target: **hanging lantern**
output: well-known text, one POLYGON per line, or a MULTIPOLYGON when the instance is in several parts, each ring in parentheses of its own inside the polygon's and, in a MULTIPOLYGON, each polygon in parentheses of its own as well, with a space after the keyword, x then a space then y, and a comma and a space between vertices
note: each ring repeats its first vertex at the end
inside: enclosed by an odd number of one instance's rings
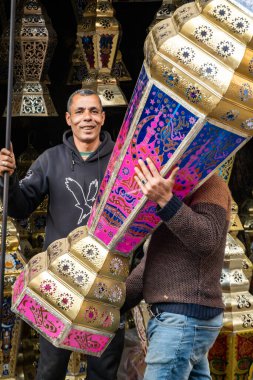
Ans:
MULTIPOLYGON (((44 81, 48 81, 47 76, 47 72, 56 41, 56 35, 47 16, 45 11, 40 4, 39 0, 22 0, 19 5, 17 13, 15 36, 14 67, 14 74, 15 82, 13 96, 13 103, 12 116, 57 116, 56 112, 47 87, 44 81)), ((3 50, 8 51, 8 38, 9 30, 6 30, 2 39, 3 50)))
POLYGON ((120 31, 120 27, 118 22, 114 16, 114 10, 111 3, 107 0, 102 0, 98 1, 89 1, 83 13, 83 20, 78 24, 77 35, 80 48, 89 74, 83 78, 82 87, 86 87, 94 89, 100 96, 103 106, 112 106, 127 105, 126 100, 117 82, 116 78, 112 76, 112 71, 116 56, 118 46, 120 31))

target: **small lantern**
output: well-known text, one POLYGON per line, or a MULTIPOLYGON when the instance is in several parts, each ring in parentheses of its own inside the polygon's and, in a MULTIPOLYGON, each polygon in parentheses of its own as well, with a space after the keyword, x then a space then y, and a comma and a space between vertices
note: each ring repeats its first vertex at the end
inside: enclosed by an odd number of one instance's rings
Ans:
POLYGON ((101 98, 103 106, 112 106, 127 105, 126 100, 118 85, 116 78, 112 76, 112 71, 116 56, 120 32, 120 27, 118 22, 114 16, 114 10, 111 3, 107 0, 102 0, 98 1, 89 1, 83 13, 83 19, 78 25, 77 35, 80 48, 89 74, 83 78, 82 87, 87 87, 92 88, 97 91, 101 98))
MULTIPOLYGON (((14 67, 14 73, 15 81, 13 97, 13 116, 58 116, 53 104, 48 90, 45 84, 46 76, 50 59, 56 43, 56 35, 47 16, 45 11, 40 4, 39 0, 22 0, 19 5, 17 13, 15 36, 14 67)), ((6 30, 3 37, 2 42, 4 50, 8 51, 8 38, 9 30, 6 30)))

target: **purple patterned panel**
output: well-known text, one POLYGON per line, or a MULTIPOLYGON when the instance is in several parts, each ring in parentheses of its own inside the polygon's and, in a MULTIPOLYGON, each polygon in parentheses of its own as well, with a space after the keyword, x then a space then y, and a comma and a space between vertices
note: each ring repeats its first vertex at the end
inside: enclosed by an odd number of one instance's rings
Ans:
POLYGON ((96 201, 94 204, 90 217, 87 224, 89 228, 90 227, 96 214, 96 212, 101 200, 101 197, 103 194, 111 176, 113 169, 120 155, 120 152, 124 144, 136 111, 139 105, 145 89, 148 82, 148 78, 144 66, 143 66, 140 73, 137 83, 130 102, 120 131, 116 141, 115 146, 104 177, 100 187, 96 201))
POLYGON ((102 65, 102 68, 107 68, 111 53, 112 50, 113 40, 114 35, 111 35, 107 34, 105 35, 101 35, 99 43, 100 47, 100 57, 102 65))
MULTIPOLYGON (((174 192, 181 200, 201 181, 212 172, 238 147, 245 141, 245 138, 220 128, 207 122, 183 155, 178 163, 181 169, 179 170, 174 191, 174 192)), ((145 204, 145 206, 130 225, 125 234, 115 247, 117 251, 128 254, 154 229, 161 219, 155 215, 156 204, 150 201, 145 204)))
POLYGON ((181 157, 178 163, 180 168, 175 185, 174 192, 181 200, 194 189, 196 185, 212 172, 236 149, 245 142, 245 138, 206 122, 202 129, 181 157))
MULTIPOLYGON (((122 159, 122 163, 105 206, 94 234, 98 239, 102 240, 105 244, 109 244, 112 239, 125 222, 143 196, 143 195, 134 179, 135 174, 134 169, 138 164, 138 159, 141 158, 144 160, 148 157, 152 158, 158 170, 162 169, 195 124, 198 119, 192 113, 155 86, 154 84, 151 89, 140 118, 133 135, 125 155, 122 159)), ((141 229, 145 226, 142 225, 141 229)))
POLYGON ((65 327, 64 323, 49 312, 34 299, 27 295, 25 295, 17 308, 18 311, 21 316, 30 323, 31 323, 34 328, 40 332, 42 332, 52 339, 59 337, 65 327))
POLYGON ((93 37, 91 34, 90 36, 86 36, 82 37, 82 43, 85 54, 90 67, 91 68, 95 68, 95 61, 94 50, 93 37))
POLYGON ((115 248, 118 251, 126 254, 130 254, 142 241, 158 224, 162 220, 155 214, 157 205, 153 201, 148 201, 132 223, 130 225, 123 237, 119 240, 115 248))
POLYGON ((86 331, 82 331, 75 329, 71 329, 68 335, 65 339, 63 343, 64 346, 74 348, 80 351, 86 352, 87 354, 91 353, 100 354, 103 352, 109 342, 111 338, 107 336, 100 334, 91 333, 86 331))

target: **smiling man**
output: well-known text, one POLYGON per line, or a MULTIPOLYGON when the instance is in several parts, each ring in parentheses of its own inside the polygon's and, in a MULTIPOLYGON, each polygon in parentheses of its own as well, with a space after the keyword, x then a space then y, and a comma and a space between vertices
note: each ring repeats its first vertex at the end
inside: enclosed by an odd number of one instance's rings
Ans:
MULTIPOLYGON (((19 181, 16 171, 15 157, 13 150, 1 149, 0 154, 0 191, 2 195, 3 187, 2 175, 6 170, 10 175, 10 186, 8 212, 11 217, 21 219, 28 217, 40 204, 47 195, 49 199, 44 250, 55 240, 66 237, 75 228, 86 225, 101 182, 105 172, 114 145, 108 132, 101 130, 105 120, 105 116, 99 96, 94 91, 81 89, 73 93, 68 100, 66 116, 66 123, 72 128, 63 134, 63 143, 47 150, 34 162, 28 171, 25 178, 19 181)), ((92 357, 87 357, 87 380, 115 380, 124 342, 124 329, 119 329, 110 345, 100 358, 92 357)), ((40 348, 41 352, 36 380, 64 380, 71 351, 57 348, 40 336, 40 348)))

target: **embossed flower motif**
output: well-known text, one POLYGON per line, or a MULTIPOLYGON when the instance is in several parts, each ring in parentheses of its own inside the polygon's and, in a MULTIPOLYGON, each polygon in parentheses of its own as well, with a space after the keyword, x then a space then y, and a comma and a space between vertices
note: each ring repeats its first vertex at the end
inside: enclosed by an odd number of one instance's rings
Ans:
POLYGON ((163 73, 163 78, 164 78, 166 83, 171 87, 174 87, 178 85, 179 80, 179 76, 175 73, 174 73, 171 71, 166 71, 164 72, 163 73))
POLYGON ((101 323, 104 328, 109 327, 111 327, 114 321, 114 317, 112 313, 110 312, 103 312, 101 316, 101 323))
POLYGON ((242 123, 241 126, 243 129, 249 130, 253 130, 253 118, 251 118, 247 120, 242 123))
POLYGON ((197 87, 193 86, 189 86, 186 90, 186 95, 188 100, 193 103, 195 104, 199 103, 202 99, 202 95, 200 90, 197 87))
POLYGON ((104 13, 108 10, 110 9, 110 8, 109 4, 105 3, 100 3, 99 5, 98 3, 98 7, 99 11, 100 11, 104 13))
POLYGON ((112 303, 119 302, 122 298, 122 292, 121 288, 117 285, 115 285, 110 289, 108 298, 110 302, 114 302, 112 303))
POLYGON ((68 276, 72 274, 73 274, 74 267, 74 263, 67 259, 63 259, 65 260, 62 260, 58 263, 57 268, 58 272, 64 276, 68 276))
POLYGON ((253 325, 253 319, 251 315, 252 314, 243 314, 241 317, 243 323, 242 324, 242 325, 244 328, 251 327, 252 329, 253 325))
POLYGON ((227 277, 226 273, 224 272, 223 271, 220 278, 220 282, 222 285, 225 281, 227 277))
POLYGON ((102 282, 99 282, 96 287, 94 291, 94 293, 95 297, 100 299, 107 296, 108 290, 108 288, 106 284, 102 282))
POLYGON ((239 91, 240 100, 245 102, 252 98, 253 96, 253 92, 251 86, 250 87, 249 83, 243 83, 239 91))
POLYGON ((220 21, 224 21, 228 20, 228 19, 231 15, 231 9, 226 5, 217 5, 213 10, 213 15, 216 19, 220 21))
POLYGON ((246 33, 246 32, 249 28, 250 25, 248 20, 243 17, 237 17, 231 22, 232 28, 232 29, 235 33, 242 34, 246 33))
POLYGON ((51 296, 55 293, 57 286, 56 288, 56 283, 52 280, 49 279, 47 280, 42 281, 40 285, 40 289, 41 293, 45 295, 46 296, 51 296))
POLYGON ((189 47, 181 47, 177 52, 177 56, 179 60, 180 61, 185 64, 187 64, 191 63, 195 56, 195 53, 193 49, 189 47))
POLYGON ((237 110, 229 110, 229 111, 225 113, 225 114, 221 116, 221 119, 227 121, 234 121, 239 115, 239 111, 237 110))
POLYGON ((89 278, 88 274, 84 271, 83 270, 79 270, 74 273, 74 282, 80 287, 85 286, 87 283, 89 279, 89 278))
POLYGON ((200 68, 200 74, 204 77, 209 78, 211 78, 214 79, 218 72, 218 69, 216 65, 212 63, 204 63, 200 68))
POLYGON ((98 317, 98 312, 96 308, 91 306, 85 310, 84 316, 84 320, 87 322, 91 323, 96 321, 98 317))
POLYGON ((251 302, 250 304, 249 298, 244 295, 240 295, 236 297, 237 302, 237 306, 239 309, 246 308, 250 308, 251 306, 251 302))
POLYGON ((120 275, 122 271, 123 267, 123 263, 121 259, 119 258, 113 258, 110 263, 110 272, 114 275, 120 275))
POLYGON ((202 25, 195 29, 194 34, 195 37, 198 41, 205 42, 209 41, 213 36, 213 32, 211 28, 209 26, 205 25, 202 25))
POLYGON ((66 310, 70 309, 73 306, 74 302, 74 297, 71 295, 67 293, 63 293, 59 295, 56 300, 57 302, 57 304, 61 309, 66 310))
POLYGON ((229 57, 230 56, 234 53, 235 49, 235 46, 231 43, 233 42, 227 41, 221 41, 217 46, 217 53, 221 56, 225 58, 229 57))
POLYGON ((105 18, 104 18, 100 20, 100 23, 103 28, 109 28, 111 25, 111 23, 109 19, 105 18))
POLYGON ((114 92, 111 90, 106 89, 103 93, 103 96, 106 98, 104 99, 111 100, 114 98, 114 92))
POLYGON ((97 247, 95 245, 91 244, 87 244, 82 250, 82 253, 85 258, 90 259, 92 260, 97 258, 99 255, 99 251, 97 247))
POLYGON ((236 271, 235 271, 233 275, 233 278, 236 283, 242 282, 242 274, 240 272, 236 271))

